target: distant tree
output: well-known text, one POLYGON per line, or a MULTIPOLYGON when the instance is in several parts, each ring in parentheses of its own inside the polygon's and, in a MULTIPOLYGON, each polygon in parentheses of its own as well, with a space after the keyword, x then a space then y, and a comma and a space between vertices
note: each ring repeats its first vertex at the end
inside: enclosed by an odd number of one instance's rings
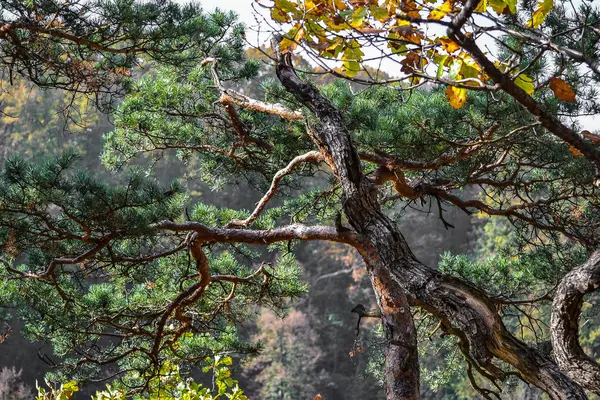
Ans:
POLYGON ((230 181, 245 181, 265 191, 253 211, 235 210, 198 203, 187 209, 182 186, 161 187, 135 169, 122 175, 122 186, 109 185, 76 168, 77 157, 70 154, 33 165, 15 156, 7 160, 0 182, 0 235, 3 269, 0 302, 18 310, 30 338, 51 341, 65 377, 102 376, 102 365, 133 394, 147 392, 150 384, 174 359, 193 364, 212 354, 257 351, 256 347, 238 338, 235 327, 258 313, 259 305, 281 312, 306 290, 293 254, 296 242, 316 240, 338 242, 355 248, 363 258, 381 314, 385 355, 384 374, 388 399, 415 399, 421 397, 417 336, 450 335, 465 361, 465 374, 478 393, 491 399, 513 375, 538 387, 554 399, 587 398, 584 389, 600 394, 600 368, 581 348, 577 323, 584 297, 598 289, 600 279, 598 166, 597 135, 568 128, 563 119, 597 111, 593 88, 597 79, 598 10, 584 2, 585 8, 551 18, 551 2, 518 5, 512 0, 476 1, 434 3, 345 1, 276 1, 271 15, 276 21, 298 23, 285 36, 274 36, 273 55, 278 82, 264 85, 265 99, 255 99, 231 88, 257 75, 258 65, 243 58, 243 31, 231 13, 204 14, 195 6, 182 7, 168 2, 55 2, 29 3, 1 1, 0 61, 8 74, 21 74, 38 84, 94 95, 101 106, 109 94, 126 94, 114 115, 116 129, 108 135, 102 160, 109 168, 120 169, 140 154, 171 150, 198 167, 199 175, 217 190, 230 181), (393 206, 409 207, 416 203, 432 207, 446 227, 451 228, 444 206, 504 218, 512 225, 511 251, 483 261, 448 255, 437 271, 416 259, 393 218, 393 206), (388 81, 357 92, 346 80, 318 88, 293 66, 291 51, 301 37, 321 57, 343 58, 341 77, 357 78, 365 43, 381 43, 398 55, 409 86, 388 81), (493 28, 479 27, 474 12, 487 16, 506 37, 500 40, 507 53, 491 60, 479 47, 475 37, 493 28), (551 337, 554 356, 524 333, 523 322, 551 337), (446 26, 448 38, 427 37, 411 24, 430 23, 446 26), (540 304, 551 301, 550 331, 538 328, 540 304), (132 66, 151 62, 152 70, 138 79, 132 66), (281 206, 270 204, 276 195, 288 195, 281 206), (426 80, 451 86, 415 87, 426 80), (438 73, 430 76, 424 68, 430 59, 438 73), (561 25, 560 35, 545 34, 554 24, 561 25))
POLYGON ((17 371, 14 367, 3 367, 0 370, 0 400, 22 400, 31 399, 34 391, 22 381, 21 376, 22 372, 21 370, 17 371))
POLYGON ((267 310, 259 316, 257 323, 258 334, 254 339, 260 341, 264 346, 260 355, 250 361, 245 367, 245 372, 256 383, 258 398, 267 400, 282 399, 302 399, 317 395, 322 387, 326 387, 329 377, 323 371, 318 369, 319 360, 323 355, 317 345, 316 331, 310 327, 307 316, 298 311, 293 311, 284 319, 267 310))

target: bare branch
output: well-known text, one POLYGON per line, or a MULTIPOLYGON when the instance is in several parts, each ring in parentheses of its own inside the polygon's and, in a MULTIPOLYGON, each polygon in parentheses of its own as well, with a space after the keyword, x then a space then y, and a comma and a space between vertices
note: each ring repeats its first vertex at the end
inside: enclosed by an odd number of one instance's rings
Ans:
POLYGON ((571 58, 576 61, 584 63, 596 74, 600 75, 600 59, 587 57, 582 53, 567 47, 561 46, 551 41, 550 39, 536 36, 525 32, 516 31, 512 29, 500 26, 493 26, 495 27, 485 28, 485 31, 492 31, 497 30, 509 34, 518 38, 525 39, 531 42, 537 43, 559 53, 571 58))
POLYGON ((211 67, 214 83, 221 92, 221 96, 218 101, 222 104, 226 105, 232 103, 244 108, 256 111, 279 116, 284 119, 289 120, 300 120, 304 118, 303 113, 296 111, 294 111, 278 103, 267 103, 259 100, 253 99, 245 95, 230 89, 224 87, 221 83, 216 69, 217 61, 215 58, 207 58, 201 63, 203 64, 212 63, 211 67))
POLYGON ((323 240, 348 244, 357 248, 362 248, 364 245, 363 238, 359 235, 351 231, 339 232, 333 227, 327 226, 308 226, 297 224, 285 226, 267 230, 260 230, 213 228, 198 222, 187 222, 181 223, 170 221, 162 221, 151 226, 151 228, 158 230, 168 230, 176 232, 195 232, 199 235, 196 237, 204 242, 235 243, 259 244, 266 245, 282 241, 297 240, 323 240))
POLYGON ((243 220, 232 220, 226 227, 244 227, 253 223, 260 215, 266 206, 267 204, 276 193, 282 179, 289 174, 300 165, 307 162, 320 162, 324 159, 321 153, 317 151, 312 151, 305 154, 295 157, 287 166, 276 173, 272 181, 270 188, 260 200, 255 209, 250 216, 243 220))

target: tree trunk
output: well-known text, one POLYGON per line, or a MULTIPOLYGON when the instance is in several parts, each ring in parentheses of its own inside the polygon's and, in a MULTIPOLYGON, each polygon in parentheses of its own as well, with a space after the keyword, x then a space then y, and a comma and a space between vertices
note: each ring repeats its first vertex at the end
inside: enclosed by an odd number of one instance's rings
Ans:
POLYGON ((596 250, 585 263, 569 272, 560 282, 553 300, 550 330, 554 354, 558 364, 565 373, 588 390, 600 396, 600 367, 595 361, 585 354, 579 343, 579 319, 584 295, 600 289, 600 250, 596 250))
POLYGON ((307 122, 308 132, 338 179, 343 190, 343 209, 353 229, 364 238, 364 246, 359 250, 366 262, 381 311, 387 340, 386 363, 387 399, 419 399, 419 368, 416 347, 416 333, 408 304, 423 307, 441 320, 444 331, 457 336, 466 359, 478 371, 492 381, 504 379, 507 374, 492 363, 494 356, 514 366, 522 378, 546 391, 554 399, 587 399, 581 387, 560 371, 555 363, 511 335, 504 326, 495 304, 480 290, 426 267, 415 258, 402 235, 393 222, 382 213, 378 202, 376 189, 363 173, 359 157, 338 110, 311 84, 303 81, 296 75, 293 68, 274 46, 278 60, 276 68, 277 76, 285 88, 314 113, 318 122, 307 122))

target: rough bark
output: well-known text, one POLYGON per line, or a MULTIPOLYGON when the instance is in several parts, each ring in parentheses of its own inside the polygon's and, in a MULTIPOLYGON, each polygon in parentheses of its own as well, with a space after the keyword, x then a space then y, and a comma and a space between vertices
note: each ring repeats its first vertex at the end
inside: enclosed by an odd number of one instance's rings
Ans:
POLYGON ((596 250, 585 263, 569 272, 561 281, 554 296, 551 321, 551 337, 555 359, 562 370, 574 380, 593 393, 600 395, 600 366, 591 358, 585 354, 579 343, 579 319, 584 296, 589 293, 600 289, 600 250, 596 250))
POLYGON ((368 241, 359 250, 365 260, 377 298, 388 339, 388 348, 386 353, 387 399, 418 399, 419 378, 415 328, 407 300, 428 310, 440 319, 446 332, 459 336, 461 348, 467 359, 478 371, 490 379, 504 379, 505 373, 491 362, 496 357, 514 366, 522 378, 546 391, 554 399, 587 399, 581 387, 564 374, 551 360, 511 335, 504 326, 495 304, 482 292, 453 278, 445 276, 425 266, 415 258, 402 235, 393 222, 381 212, 374 186, 363 174, 359 157, 338 110, 318 92, 314 86, 301 80, 284 57, 279 56, 276 71, 279 79, 285 88, 314 113, 319 122, 308 126, 309 133, 340 182, 344 194, 343 208, 353 229, 368 241))
POLYGON ((406 294, 403 288, 395 283, 389 266, 397 264, 401 261, 398 257, 410 251, 404 239, 389 220, 381 211, 377 201, 376 191, 371 183, 363 174, 358 154, 344 125, 339 111, 310 84, 299 79, 291 66, 284 62, 281 56, 275 71, 283 85, 314 113, 320 121, 314 126, 308 126, 309 133, 338 179, 343 189, 343 208, 351 226, 361 235, 370 240, 372 246, 380 246, 380 252, 362 250, 376 295, 378 304, 382 312, 382 321, 387 341, 386 357, 387 399, 419 399, 419 369, 416 337, 416 333, 406 294))

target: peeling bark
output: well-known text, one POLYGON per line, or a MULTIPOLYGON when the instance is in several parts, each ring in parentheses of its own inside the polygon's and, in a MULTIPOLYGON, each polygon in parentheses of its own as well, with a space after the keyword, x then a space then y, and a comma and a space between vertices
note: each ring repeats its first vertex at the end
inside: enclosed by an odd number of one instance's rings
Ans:
POLYGON ((350 224, 356 232, 368 240, 370 248, 378 248, 378 251, 362 249, 363 255, 382 315, 382 321, 387 342, 386 354, 387 398, 391 400, 410 399, 419 399, 419 372, 418 355, 416 347, 416 333, 406 293, 403 287, 395 283, 389 266, 400 262, 399 257, 410 252, 405 241, 389 219, 381 212, 377 199, 377 193, 372 183, 363 174, 358 154, 342 121, 341 114, 328 100, 324 98, 312 84, 302 81, 295 73, 293 67, 283 62, 282 56, 276 67, 276 73, 282 84, 316 115, 319 121, 315 126, 308 125, 308 132, 338 179, 343 189, 343 207, 350 224))
POLYGON ((365 260, 381 312, 387 338, 386 363, 387 399, 419 399, 419 369, 416 348, 416 334, 408 303, 425 308, 441 320, 445 331, 459 337, 461 349, 469 361, 478 371, 491 380, 503 380, 507 374, 492 362, 497 358, 514 366, 522 378, 546 391, 554 399, 587 399, 581 387, 568 377, 548 358, 511 335, 503 324, 494 302, 478 289, 430 269, 415 258, 402 235, 393 222, 382 213, 377 200, 376 189, 370 180, 364 176, 359 157, 338 110, 309 83, 302 81, 283 57, 279 57, 275 72, 283 86, 317 116, 318 123, 308 126, 309 133, 338 179, 343 190, 343 209, 353 229, 368 242, 358 249, 365 260))
POLYGON ((600 289, 600 250, 596 250, 585 263, 569 272, 561 281, 554 296, 550 329, 554 355, 558 364, 563 371, 586 389, 600 396, 600 365, 591 358, 585 354, 579 343, 579 321, 584 295, 600 289))

